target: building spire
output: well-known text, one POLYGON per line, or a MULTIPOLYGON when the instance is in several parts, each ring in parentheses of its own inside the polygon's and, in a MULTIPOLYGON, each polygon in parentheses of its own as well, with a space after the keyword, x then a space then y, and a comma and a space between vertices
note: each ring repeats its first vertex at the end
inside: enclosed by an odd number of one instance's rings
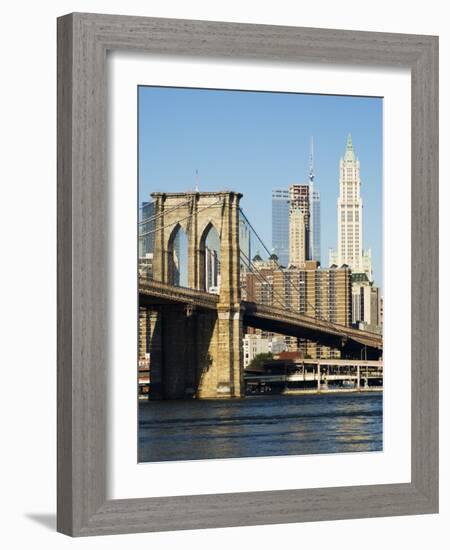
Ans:
POLYGON ((311 135, 310 142, 310 156, 309 177, 309 181, 312 186, 314 182, 315 173, 314 175, 314 143, 313 138, 311 135))
POLYGON ((355 160, 355 156, 353 146, 351 134, 349 133, 347 137, 346 150, 344 158, 345 161, 353 161, 355 160))
POLYGON ((352 138, 350 133, 349 132, 347 139, 347 143, 346 147, 347 151, 352 150, 353 150, 352 138))

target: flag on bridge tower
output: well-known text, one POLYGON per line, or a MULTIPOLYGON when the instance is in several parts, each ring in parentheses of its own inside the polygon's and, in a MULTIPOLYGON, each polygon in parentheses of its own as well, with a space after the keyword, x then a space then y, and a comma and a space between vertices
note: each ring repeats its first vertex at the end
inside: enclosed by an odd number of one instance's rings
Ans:
POLYGON ((198 169, 196 169, 195 187, 195 192, 199 192, 199 176, 198 169))

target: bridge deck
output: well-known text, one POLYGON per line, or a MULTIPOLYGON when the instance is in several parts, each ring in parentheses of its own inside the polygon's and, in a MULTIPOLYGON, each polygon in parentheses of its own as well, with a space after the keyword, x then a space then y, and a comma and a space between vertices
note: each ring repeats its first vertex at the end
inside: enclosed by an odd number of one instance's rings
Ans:
MULTIPOLYGON (((297 335, 301 328, 304 337, 315 337, 319 335, 330 342, 338 340, 348 340, 361 345, 376 349, 382 349, 383 344, 381 335, 310 317, 296 312, 281 308, 243 301, 242 305, 245 324, 280 334, 297 335)), ((145 303, 147 297, 148 303, 180 303, 204 309, 215 310, 219 301, 219 295, 198 290, 171 285, 152 280, 146 280, 140 279, 139 284, 140 300, 145 303)))

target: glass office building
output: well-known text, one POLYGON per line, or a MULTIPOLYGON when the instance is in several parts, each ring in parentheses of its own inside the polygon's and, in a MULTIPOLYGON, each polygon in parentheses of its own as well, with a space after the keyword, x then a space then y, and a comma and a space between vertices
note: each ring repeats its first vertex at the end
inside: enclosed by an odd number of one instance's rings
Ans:
POLYGON ((139 234, 139 257, 144 258, 149 254, 153 253, 154 243, 154 233, 155 221, 154 217, 155 209, 155 202, 142 202, 140 211, 139 234))
POLYGON ((290 202, 289 197, 289 190, 285 189, 272 190, 272 247, 279 260, 279 263, 284 266, 288 266, 289 256, 289 206, 290 202))
POLYGON ((311 211, 310 224, 310 254, 311 260, 321 262, 321 251, 320 228, 320 194, 311 184, 310 189, 310 207, 311 211))

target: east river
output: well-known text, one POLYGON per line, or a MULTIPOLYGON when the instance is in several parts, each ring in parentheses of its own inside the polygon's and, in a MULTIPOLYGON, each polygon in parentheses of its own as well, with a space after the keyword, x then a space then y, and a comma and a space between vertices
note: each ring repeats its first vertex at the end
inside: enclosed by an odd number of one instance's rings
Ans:
POLYGON ((251 397, 237 400, 177 401, 139 402, 139 462, 225 458, 273 456, 378 451, 382 451, 382 393, 346 393, 342 394, 329 394, 251 397))

